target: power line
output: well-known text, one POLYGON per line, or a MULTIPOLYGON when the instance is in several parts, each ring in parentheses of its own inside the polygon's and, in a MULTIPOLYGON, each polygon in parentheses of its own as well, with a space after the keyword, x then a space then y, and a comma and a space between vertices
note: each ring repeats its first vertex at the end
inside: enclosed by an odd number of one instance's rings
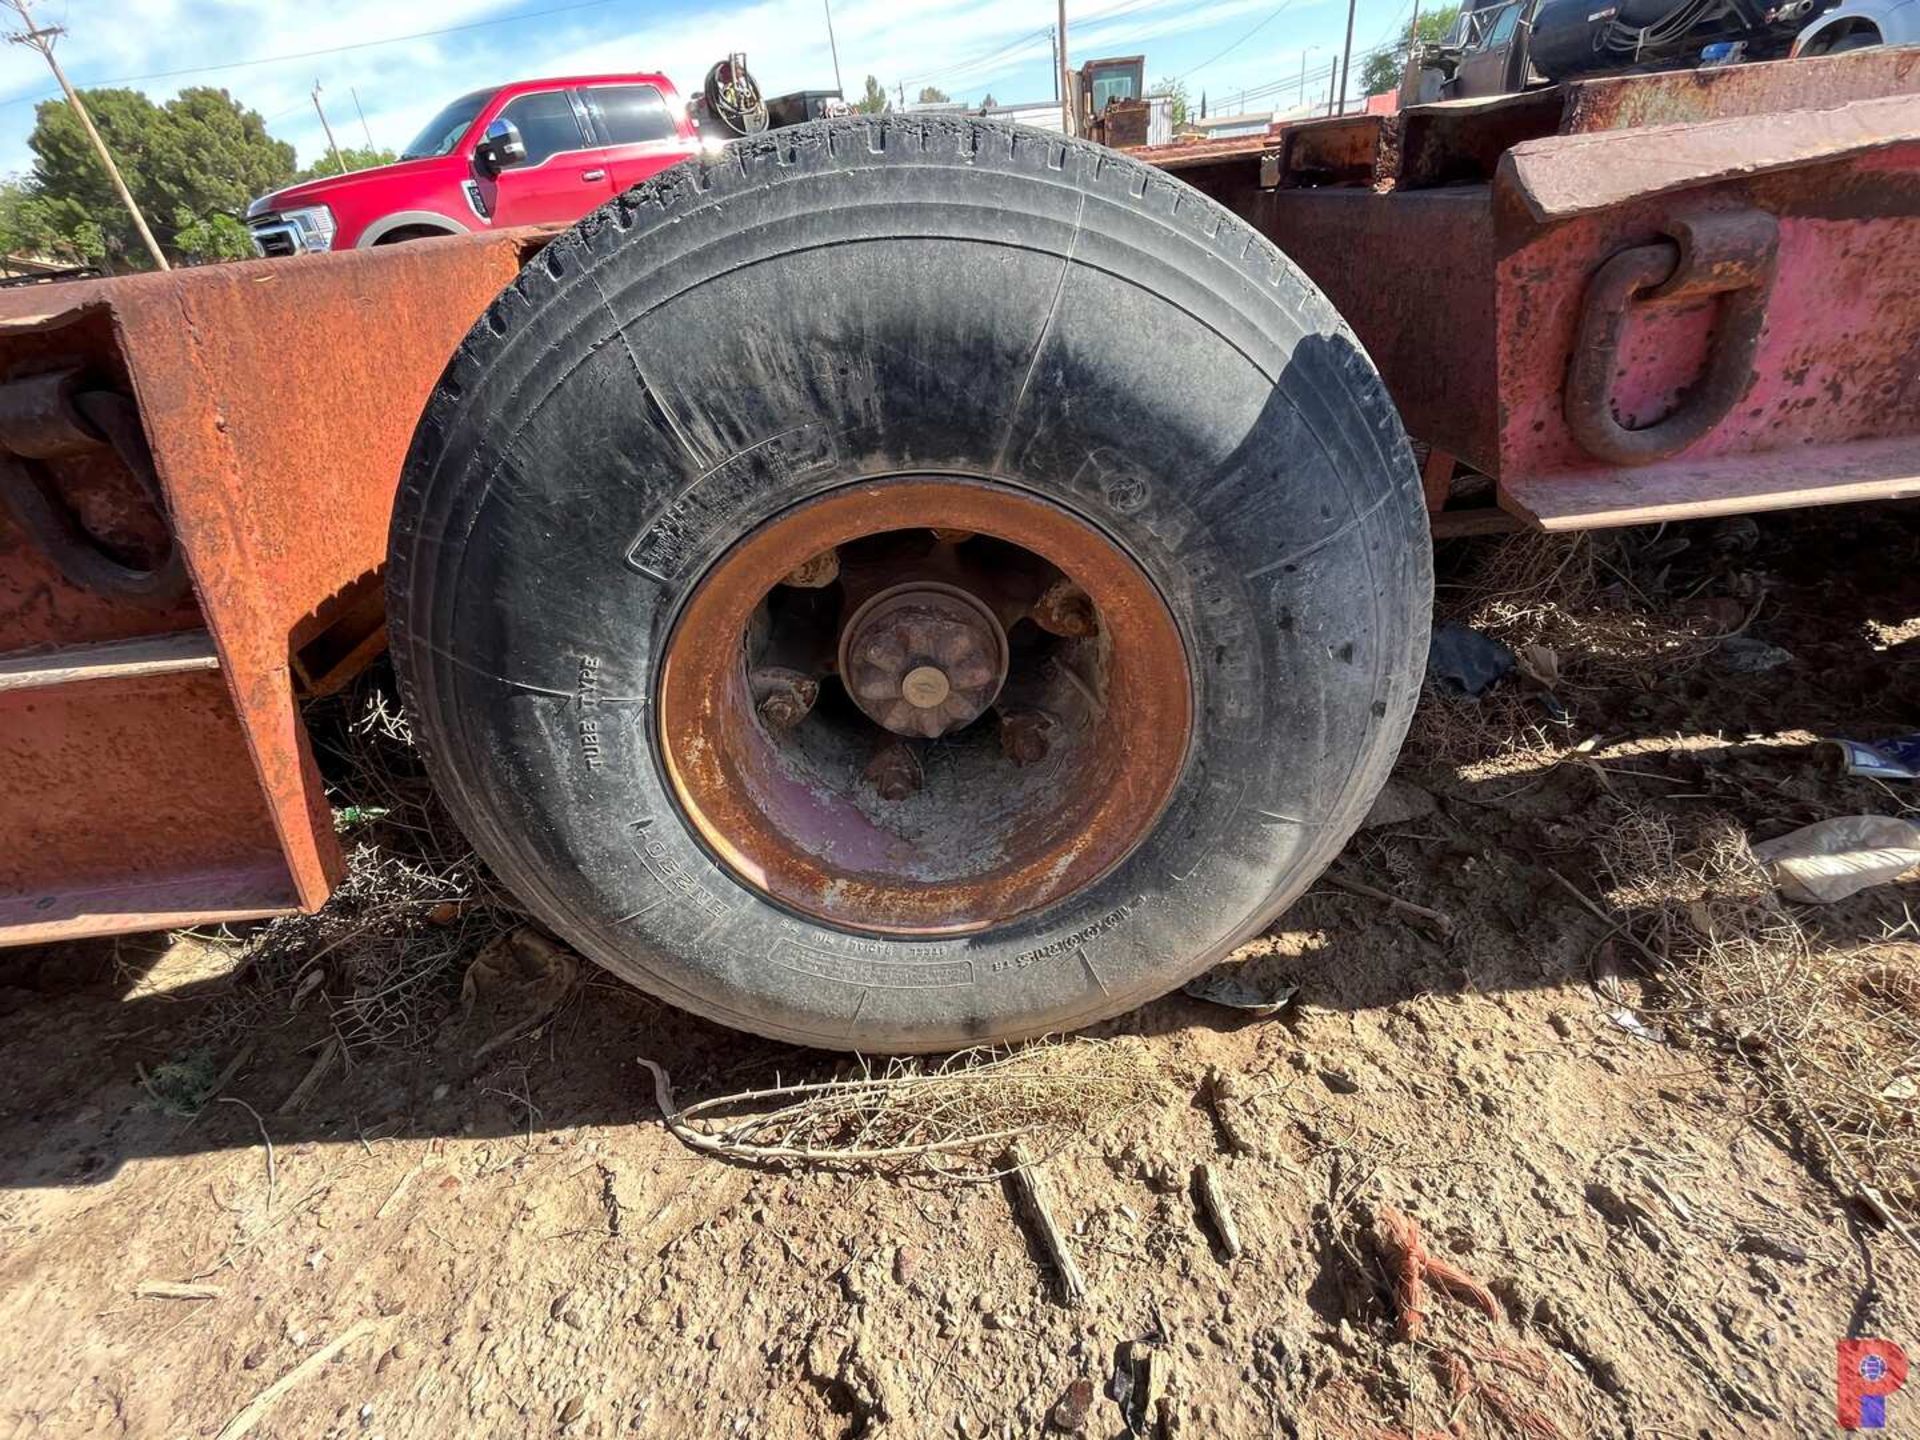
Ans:
POLYGON ((1191 67, 1175 79, 1183 80, 1210 66, 1235 50, 1250 39, 1289 7, 1293 0, 1281 0, 1280 4, 1252 28, 1222 50, 1196 66, 1191 67))

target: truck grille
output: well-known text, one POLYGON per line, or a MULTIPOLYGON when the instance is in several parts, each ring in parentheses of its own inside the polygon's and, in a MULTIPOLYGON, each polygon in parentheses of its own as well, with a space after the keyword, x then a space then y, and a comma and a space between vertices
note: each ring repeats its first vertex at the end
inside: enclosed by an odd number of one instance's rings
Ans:
POLYGON ((256 251, 264 257, 291 256, 300 252, 293 225, 275 221, 253 226, 251 231, 256 251))

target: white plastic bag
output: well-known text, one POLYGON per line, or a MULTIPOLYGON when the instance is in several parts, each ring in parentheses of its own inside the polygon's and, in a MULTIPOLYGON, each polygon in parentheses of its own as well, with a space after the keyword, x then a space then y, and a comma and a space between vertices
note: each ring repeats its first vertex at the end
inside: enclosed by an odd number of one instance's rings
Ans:
POLYGON ((1751 848, 1785 898, 1815 903, 1832 903, 1875 885, 1891 881, 1920 866, 1920 825, 1889 816, 1860 815, 1829 818, 1751 848))

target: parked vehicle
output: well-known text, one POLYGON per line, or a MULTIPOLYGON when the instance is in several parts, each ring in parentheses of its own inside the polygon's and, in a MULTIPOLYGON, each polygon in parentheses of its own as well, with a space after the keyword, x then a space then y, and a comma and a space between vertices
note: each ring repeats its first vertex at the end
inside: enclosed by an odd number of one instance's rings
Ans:
POLYGON ((1920 45, 1920 0, 1845 0, 1800 32, 1793 45, 1794 56, 1830 55, 1880 45, 1920 45))
POLYGON ((702 141, 684 100, 664 74, 640 73, 531 80, 465 94, 442 109, 391 165, 308 181, 262 197, 249 206, 248 221, 258 253, 268 256, 351 249, 423 238, 543 223, 571 223, 617 193, 700 151, 702 141))
POLYGON ((1442 41, 1423 47, 1402 104, 1500 95, 1588 76, 1689 68, 1737 59, 1755 61, 1785 57, 1797 29, 1833 0, 1787 0, 1761 12, 1737 0, 1623 0, 1598 7, 1587 0, 1482 0, 1465 6, 1442 41))

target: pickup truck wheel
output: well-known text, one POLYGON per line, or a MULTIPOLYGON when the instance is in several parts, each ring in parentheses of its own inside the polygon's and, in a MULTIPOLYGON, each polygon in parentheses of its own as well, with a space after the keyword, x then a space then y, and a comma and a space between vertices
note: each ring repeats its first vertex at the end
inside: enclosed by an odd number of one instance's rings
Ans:
POLYGON ((458 351, 420 421, 394 514, 389 585, 393 647, 408 706, 437 785, 480 854, 537 914, 586 955, 653 994, 715 1020, 789 1041, 884 1052, 936 1049, 1079 1027, 1164 993, 1265 927, 1331 860, 1385 779, 1413 708, 1426 652, 1432 569, 1420 488, 1403 432, 1375 371, 1323 298, 1263 239, 1189 186, 1095 146, 967 119, 918 117, 824 121, 740 142, 629 191, 547 248, 493 305, 458 351))

